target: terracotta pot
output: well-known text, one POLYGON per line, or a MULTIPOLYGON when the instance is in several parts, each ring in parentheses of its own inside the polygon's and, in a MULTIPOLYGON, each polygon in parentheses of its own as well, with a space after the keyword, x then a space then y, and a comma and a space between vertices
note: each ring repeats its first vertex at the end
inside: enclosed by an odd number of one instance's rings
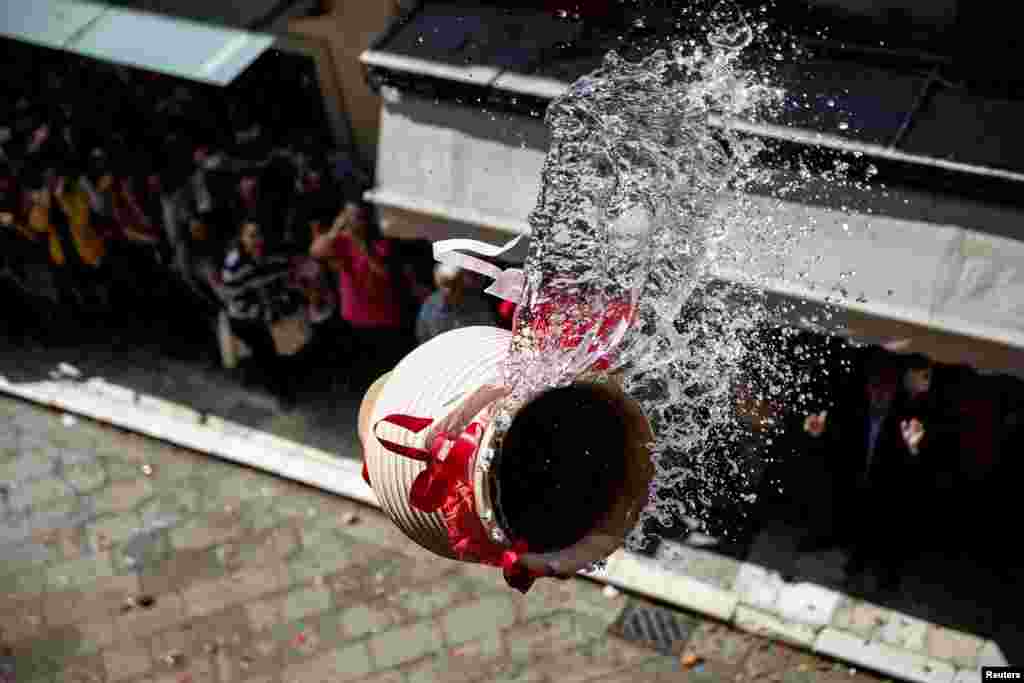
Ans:
MULTIPOLYGON (((500 383, 500 369, 511 342, 512 332, 494 327, 468 327, 437 336, 405 357, 368 397, 361 416, 360 429, 370 481, 383 509, 404 533, 422 547, 438 555, 455 559, 441 514, 420 512, 410 504, 409 493, 414 479, 425 467, 424 463, 395 454, 381 446, 370 428, 389 413, 435 418, 435 423, 418 435, 385 423, 377 427, 379 437, 406 446, 426 448, 438 430, 467 423, 506 392, 500 383), (483 391, 473 391, 488 384, 483 391)), ((567 576, 615 552, 636 522, 645 503, 653 471, 648 446, 653 440, 651 429, 639 406, 625 395, 614 381, 600 383, 589 379, 615 399, 627 419, 626 477, 615 501, 590 534, 574 546, 550 553, 524 555, 521 562, 532 569, 548 569, 567 576)), ((477 513, 485 527, 491 530, 497 525, 490 497, 491 472, 479 456, 470 467, 477 513)), ((493 432, 493 424, 486 429, 478 454, 486 450, 493 432)))

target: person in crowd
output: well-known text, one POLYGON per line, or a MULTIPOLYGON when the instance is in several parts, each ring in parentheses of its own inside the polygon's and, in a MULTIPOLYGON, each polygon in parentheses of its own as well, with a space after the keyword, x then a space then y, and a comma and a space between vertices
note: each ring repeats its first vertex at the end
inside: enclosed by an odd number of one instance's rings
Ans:
MULTIPOLYGON (((286 358, 279 355, 270 326, 294 311, 297 301, 289 286, 289 259, 267 252, 261 226, 254 220, 242 221, 237 241, 225 258, 222 279, 227 313, 231 332, 248 346, 259 369, 266 373, 269 388, 286 408, 294 404, 294 391, 286 358)), ((252 365, 247 370, 252 373, 252 365)))
MULTIPOLYGON (((324 215, 330 215, 325 224, 329 227, 334 216, 338 214, 338 202, 336 192, 326 183, 322 171, 310 167, 302 173, 296 184, 296 192, 290 208, 285 239, 297 250, 308 252, 313 236, 309 229, 315 223, 324 224, 324 215)), ((324 232, 320 227, 316 234, 324 232)))
POLYGON ((129 173, 115 177, 112 188, 112 216, 116 231, 119 249, 116 262, 117 277, 123 300, 130 303, 141 316, 151 317, 153 298, 157 293, 165 289, 165 279, 156 273, 160 261, 159 252, 161 241, 161 228, 152 221, 142 205, 143 195, 139 190, 144 187, 138 179, 138 168, 132 168, 129 173))
POLYGON ((74 307, 82 312, 97 313, 109 310, 108 276, 105 267, 106 243, 93 225, 89 196, 82 184, 78 173, 72 170, 38 177, 31 199, 29 214, 29 227, 48 237, 51 263, 55 266, 55 278, 59 282, 65 299, 75 301, 74 307))
POLYGON ((292 257, 292 273, 294 285, 303 294, 307 318, 311 327, 311 341, 302 354, 308 363, 328 371, 333 389, 339 380, 344 382, 343 378, 337 376, 335 371, 343 366, 345 360, 351 353, 351 332, 340 316, 336 289, 328 279, 329 272, 320 261, 307 255, 292 257))
POLYGON ((407 321, 403 316, 401 287, 409 287, 409 282, 390 259, 393 246, 381 236, 369 206, 349 201, 335 220, 330 230, 317 236, 311 245, 310 255, 327 262, 338 274, 338 295, 341 305, 341 317, 354 332, 356 352, 352 368, 356 381, 363 382, 371 379, 379 368, 392 366, 412 345, 407 321))
POLYGON ((173 204, 165 191, 163 174, 150 166, 141 181, 141 190, 139 200, 139 205, 156 241, 157 249, 160 263, 165 269, 173 266, 174 262, 173 253, 177 236, 175 232, 173 204))
POLYGON ((226 249, 224 242, 225 226, 229 223, 230 210, 220 202, 215 202, 214 197, 208 186, 208 168, 209 148, 198 145, 193 154, 193 168, 171 197, 173 209, 172 231, 176 237, 175 260, 179 272, 198 300, 206 302, 217 302, 221 297, 221 269, 226 249))
POLYGON ((922 481, 920 456, 924 431, 919 421, 907 413, 911 402, 900 364, 886 353, 872 348, 865 360, 852 391, 840 397, 833 412, 825 411, 805 417, 804 430, 814 439, 828 438, 828 446, 822 449, 822 456, 833 459, 832 469, 837 481, 835 503, 843 534, 854 544, 846 569, 850 578, 859 578, 871 567, 877 570, 883 591, 898 588, 905 559, 908 534, 915 530, 906 512, 920 501, 915 494, 922 481))
POLYGON ((53 187, 56 181, 51 172, 39 172, 33 171, 26 175, 25 182, 27 189, 27 206, 25 220, 27 228, 39 239, 45 241, 51 276, 57 291, 57 302, 66 310, 77 313, 83 308, 84 303, 73 268, 67 264, 66 254, 74 254, 74 248, 66 216, 54 199, 53 187))
POLYGON ((415 329, 417 341, 421 344, 445 332, 463 327, 478 325, 491 326, 498 326, 498 320, 491 305, 480 291, 469 287, 465 273, 459 268, 445 264, 438 264, 435 269, 435 282, 437 289, 427 300, 420 309, 415 329))
POLYGON ((238 216, 250 216, 259 217, 264 224, 270 217, 265 202, 261 194, 260 179, 255 173, 245 173, 239 179, 233 201, 233 213, 238 216))
POLYGON ((18 275, 23 269, 24 261, 24 251, 35 236, 24 224, 22 191, 18 178, 9 164, 0 159, 0 270, 18 275))

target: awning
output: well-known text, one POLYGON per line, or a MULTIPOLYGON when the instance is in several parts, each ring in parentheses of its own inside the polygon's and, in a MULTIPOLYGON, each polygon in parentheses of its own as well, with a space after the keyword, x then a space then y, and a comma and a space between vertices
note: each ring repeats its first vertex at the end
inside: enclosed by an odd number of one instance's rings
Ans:
POLYGON ((0 0, 0 36, 109 62, 217 85, 227 85, 275 43, 275 38, 270 35, 211 25, 104 4, 77 0, 0 0))
MULTIPOLYGON (((1023 373, 1024 365, 1024 241, 1010 237, 1023 222, 1020 212, 970 204, 956 197, 892 191, 885 203, 850 202, 871 214, 764 198, 762 211, 769 220, 815 228, 781 261, 758 257, 757 241, 765 237, 765 225, 749 225, 728 239, 747 258, 733 263, 718 263, 717 277, 744 282, 749 274, 758 274, 776 301, 789 301, 798 321, 831 329, 871 342, 913 337, 910 347, 949 362, 959 359, 981 369, 1023 373)), ((528 216, 536 201, 548 137, 544 124, 534 119, 495 116, 477 108, 424 100, 400 92, 383 106, 376 188, 366 196, 384 209, 455 221, 461 226, 476 225, 486 229, 488 235, 528 233, 528 216)), ((408 217, 402 232, 408 236, 408 217)))

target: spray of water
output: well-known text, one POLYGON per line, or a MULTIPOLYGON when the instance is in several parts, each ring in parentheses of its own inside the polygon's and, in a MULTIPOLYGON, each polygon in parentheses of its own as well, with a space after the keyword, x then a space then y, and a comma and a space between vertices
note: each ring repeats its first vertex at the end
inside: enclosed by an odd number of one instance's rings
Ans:
MULTIPOLYGON (((639 400, 655 431, 654 457, 657 473, 645 519, 669 527, 684 519, 700 518, 721 495, 750 500, 751 494, 736 458, 740 443, 751 443, 752 432, 737 419, 736 398, 746 392, 762 403, 779 398, 787 388, 778 376, 786 371, 776 351, 784 344, 761 334, 769 315, 759 282, 748 266, 752 259, 778 259, 808 232, 807 226, 779 224, 763 201, 753 201, 746 191, 752 185, 771 188, 774 172, 759 161, 763 144, 732 129, 729 121, 773 117, 783 105, 784 95, 762 68, 743 67, 743 49, 753 41, 755 29, 729 4, 714 19, 705 43, 680 42, 634 63, 608 53, 601 68, 579 80, 546 111, 553 140, 543 169, 541 194, 530 218, 532 234, 524 302, 515 325, 516 339, 506 368, 509 384, 527 391, 557 383, 604 351, 594 321, 613 323, 624 302, 635 304, 636 322, 619 341, 610 370, 621 373, 628 391, 639 400), (584 342, 568 352, 549 341, 526 338, 538 311, 553 303, 558 308, 546 340, 558 340, 566 331, 582 332, 584 342), (723 267, 732 273, 729 284, 713 277, 723 267), (742 240, 727 239, 739 230, 747 236, 742 240)), ((640 524, 626 545, 636 547, 644 542, 645 524, 640 524)), ((770 429, 759 436, 761 448, 772 443, 770 429)))

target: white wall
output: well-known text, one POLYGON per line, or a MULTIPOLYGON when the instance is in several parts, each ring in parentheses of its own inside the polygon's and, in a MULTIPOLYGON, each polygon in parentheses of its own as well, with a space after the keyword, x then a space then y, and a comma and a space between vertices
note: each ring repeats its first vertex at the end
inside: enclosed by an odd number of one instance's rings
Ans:
MULTIPOLYGON (((1024 215, 1020 212, 939 195, 890 191, 883 197, 876 192, 830 198, 830 207, 756 198, 767 220, 742 226, 726 242, 744 257, 733 263, 719 263, 718 274, 727 280, 745 274, 761 275, 776 294, 821 305, 827 295, 850 312, 850 319, 876 336, 886 330, 865 320, 887 320, 894 336, 914 336, 942 346, 945 360, 962 345, 962 356, 983 367, 986 355, 971 338, 986 339, 1000 348, 987 354, 1001 367, 1023 360, 1012 349, 1024 349, 1024 215), (758 245, 770 238, 769 220, 793 226, 814 226, 782 259, 758 245), (837 206, 847 201, 859 210, 842 211, 837 206), (840 283, 848 292, 844 301, 835 289, 840 283)), ((418 234, 436 240, 447 216, 456 220, 458 234, 496 242, 504 235, 528 231, 527 218, 536 201, 548 135, 541 121, 483 112, 479 109, 404 97, 384 105, 375 197, 382 206, 406 210, 397 231, 406 236, 416 234, 415 213, 432 215, 418 234), (474 224, 490 227, 472 234, 474 224)))

